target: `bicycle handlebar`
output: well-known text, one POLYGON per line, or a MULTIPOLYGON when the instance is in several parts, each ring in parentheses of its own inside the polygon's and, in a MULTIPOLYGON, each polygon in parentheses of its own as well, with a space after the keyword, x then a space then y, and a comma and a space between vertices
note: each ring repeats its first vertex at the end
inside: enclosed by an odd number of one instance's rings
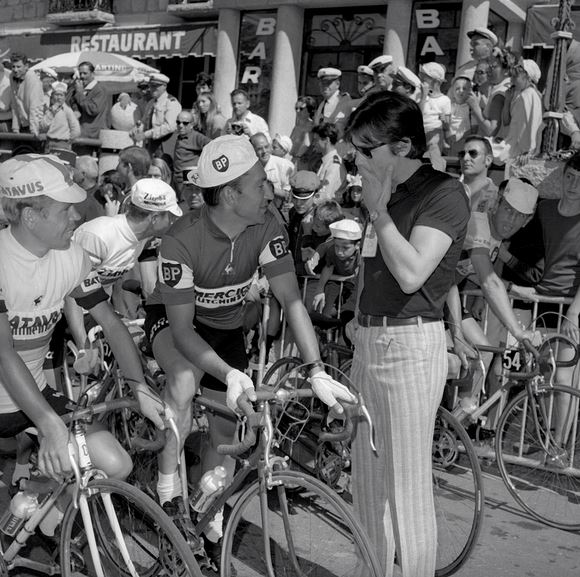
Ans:
MULTIPOLYGON (((244 437, 240 442, 230 445, 219 445, 217 449, 219 454, 234 456, 239 455, 245 452, 255 445, 257 438, 256 432, 262 422, 262 412, 256 412, 246 393, 243 393, 238 399, 238 406, 247 420, 244 437)), ((296 389, 292 390, 282 389, 275 391, 264 389, 258 390, 256 394, 258 402, 269 402, 275 400, 280 402, 284 402, 296 398, 311 398, 314 394, 311 389, 296 389)), ((334 442, 343 441, 351 437, 353 430, 353 426, 350 411, 345 408, 344 415, 345 425, 341 431, 335 432, 324 432, 320 434, 319 439, 322 442, 334 442)))

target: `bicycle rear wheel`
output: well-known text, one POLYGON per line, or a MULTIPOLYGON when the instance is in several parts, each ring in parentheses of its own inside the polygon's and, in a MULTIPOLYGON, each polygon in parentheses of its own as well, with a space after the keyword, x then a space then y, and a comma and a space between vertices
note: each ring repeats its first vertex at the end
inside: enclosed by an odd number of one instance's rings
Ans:
POLYGON ((260 481, 254 481, 240 497, 235 504, 227 524, 223 540, 222 557, 222 577, 255 577, 268 575, 268 563, 272 568, 272 572, 276 577, 303 576, 315 577, 320 576, 377 577, 382 574, 378 561, 362 528, 351 512, 351 508, 323 483, 312 477, 293 471, 273 472, 273 479, 277 486, 261 494, 260 481))
POLYGON ((438 533, 438 540, 436 573, 437 577, 442 577, 453 574, 466 562, 476 543, 483 523, 484 505, 483 479, 478 459, 470 439, 462 425, 445 409, 440 407, 437 414, 433 442, 433 484, 438 533))
POLYGON ((535 518, 547 525, 566 530, 580 531, 580 392, 565 386, 545 386, 537 389, 531 396, 527 389, 512 400, 500 417, 496 440, 496 450, 499 469, 506 486, 516 501, 535 518))
MULTIPOLYGON (((112 525, 105 509, 105 498, 110 495, 112 503, 129 556, 139 577, 170 577, 176 575, 186 577, 202 577, 195 557, 177 528, 159 506, 145 494, 124 482, 111 479, 102 479, 90 481, 88 504, 97 547, 105 575, 109 577, 131 576, 128 565, 124 559, 112 525)), ((95 575, 87 537, 80 509, 75 509, 72 502, 66 510, 61 530, 60 557, 63 577, 71 577, 76 574, 95 575)))

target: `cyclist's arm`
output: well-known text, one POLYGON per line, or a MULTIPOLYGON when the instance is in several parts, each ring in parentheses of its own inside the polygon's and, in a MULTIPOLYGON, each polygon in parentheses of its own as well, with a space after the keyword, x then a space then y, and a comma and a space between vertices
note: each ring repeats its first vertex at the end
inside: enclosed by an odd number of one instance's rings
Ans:
POLYGON ((566 317, 562 325, 562 332, 577 343, 580 343, 579 317, 580 311, 580 288, 579 288, 566 312, 566 317))
POLYGON ((193 364, 222 382, 226 383, 226 376, 233 368, 225 362, 205 340, 197 333, 193 324, 195 309, 195 303, 185 303, 187 304, 166 305, 166 312, 172 335, 178 350, 193 364))
POLYGON ((14 402, 28 417, 34 424, 38 431, 40 443, 39 456, 39 469, 52 477, 71 470, 68 448, 69 432, 64 423, 44 397, 26 365, 14 348, 11 331, 6 314, 1 313, 0 318, 0 371, 4 385, 14 402))
POLYGON ((334 265, 326 265, 321 271, 316 291, 317 294, 324 292, 325 287, 333 273, 334 269, 334 265))
POLYGON ((320 360, 320 355, 317 338, 307 311, 302 302, 297 280, 295 274, 289 272, 269 278, 270 287, 274 295, 281 305, 287 318, 288 323, 291 328, 302 357, 306 363, 312 363, 320 360))
POLYGON ((521 327, 516 317, 510 302, 505 285, 494 270, 489 254, 489 250, 486 246, 479 248, 475 248, 470 251, 470 257, 476 273, 485 298, 488 304, 496 315, 513 336, 519 341, 529 336, 521 327))
POLYGON ((66 296, 64 306, 64 312, 68 326, 74 341, 78 349, 83 349, 88 347, 87 338, 87 334, 84 322, 84 316, 83 309, 78 305, 74 299, 66 296))

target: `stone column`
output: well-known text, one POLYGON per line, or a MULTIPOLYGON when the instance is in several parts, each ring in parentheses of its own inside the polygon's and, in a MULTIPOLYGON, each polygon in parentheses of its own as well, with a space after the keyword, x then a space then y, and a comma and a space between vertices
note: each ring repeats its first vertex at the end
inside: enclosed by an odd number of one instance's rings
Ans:
POLYGON ((240 26, 240 11, 232 9, 220 9, 218 23, 218 32, 215 69, 214 84, 214 93, 223 115, 228 119, 231 115, 232 111, 231 106, 230 95, 231 91, 235 89, 237 84, 237 56, 239 40, 240 26))
POLYGON ((301 63, 304 17, 304 8, 294 5, 283 5, 278 8, 274 55, 269 118, 269 124, 272 138, 277 132, 284 135, 290 135, 295 122, 295 114, 294 107, 298 94, 298 86, 301 63))
POLYGON ((393 61, 395 66, 406 66, 407 58, 408 43, 413 15, 413 3, 408 0, 389 0, 387 10, 384 47, 383 53, 393 56, 393 61))
POLYGON ((461 18, 456 66, 458 68, 472 59, 470 49, 470 40, 467 36, 467 32, 478 27, 487 27, 490 8, 490 0, 464 0, 461 18))

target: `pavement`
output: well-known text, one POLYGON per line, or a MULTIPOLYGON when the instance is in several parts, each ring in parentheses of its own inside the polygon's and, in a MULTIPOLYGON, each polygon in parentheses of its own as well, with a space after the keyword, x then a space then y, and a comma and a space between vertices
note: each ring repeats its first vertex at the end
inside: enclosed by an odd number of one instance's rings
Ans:
MULTIPOLYGON (((486 500, 485 501, 485 519, 478 543, 465 565, 455 574, 459 577, 488 577, 492 575, 496 577, 580 577, 580 533, 571 533, 546 526, 534 520, 519 508, 507 491, 493 464, 483 461, 486 500)), ((4 511, 8 503, 8 494, 6 484, 10 481, 14 460, 10 452, 2 451, 0 446, 0 470, 3 474, 0 478, 0 511, 4 511)), ((29 571, 15 570, 10 576, 15 577, 39 577, 39 574, 29 571)))

